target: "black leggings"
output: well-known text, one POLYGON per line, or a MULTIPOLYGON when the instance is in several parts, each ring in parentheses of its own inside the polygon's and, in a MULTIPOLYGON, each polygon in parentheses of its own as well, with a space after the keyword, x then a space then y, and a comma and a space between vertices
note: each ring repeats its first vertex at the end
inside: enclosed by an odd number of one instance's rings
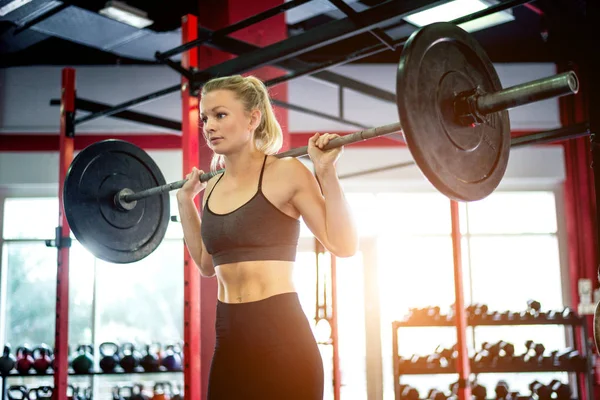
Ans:
POLYGON ((307 319, 301 307, 297 293, 286 293, 273 296, 259 301, 235 304, 218 302, 216 317, 216 343, 209 377, 208 400, 251 399, 285 399, 322 400, 324 388, 323 365, 321 356, 307 319))

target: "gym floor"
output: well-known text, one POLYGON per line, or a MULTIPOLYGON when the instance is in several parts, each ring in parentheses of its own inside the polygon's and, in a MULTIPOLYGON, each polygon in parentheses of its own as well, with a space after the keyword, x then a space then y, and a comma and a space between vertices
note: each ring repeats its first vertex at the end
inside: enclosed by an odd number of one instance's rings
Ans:
MULTIPOLYGON (((68 229, 60 212, 61 189, 71 158, 90 145, 109 138, 127 140, 146 152, 169 183, 179 181, 192 159, 207 160, 210 154, 202 142, 193 146, 198 131, 194 92, 182 77, 191 67, 201 70, 223 63, 269 80, 283 79, 270 88, 288 148, 303 147, 314 132, 346 133, 397 122, 396 79, 403 40, 431 21, 415 11, 446 3, 446 21, 477 13, 479 9, 462 9, 469 1, 424 1, 420 2, 345 0, 357 16, 336 1, 228 0, 177 0, 166 10, 162 1, 126 1, 129 11, 148 20, 146 27, 114 20, 103 1, 45 5, 40 2, 1 1, 0 120, 0 343, 5 347, 0 361, 1 399, 50 398, 51 388, 60 385, 81 399, 134 399, 139 390, 154 399, 202 399, 206 392, 205 377, 214 342, 199 340, 214 333, 215 278, 201 278, 185 267, 183 235, 174 191, 169 194, 168 225, 162 241, 142 260, 119 264, 99 258, 68 229), (269 17, 170 56, 169 63, 155 55, 278 6, 283 8, 269 17), (258 48, 301 37, 310 38, 311 50, 294 43, 296 56, 277 53, 259 63, 258 48), (69 347, 59 369, 54 366, 56 345, 69 347), (325 28, 349 29, 343 41, 325 28), (323 34, 332 35, 327 45, 317 43, 323 34), (387 49, 386 39, 398 42, 394 51, 387 49), (405 10, 400 17, 382 11, 405 10), (357 32, 361 22, 371 27, 357 32)), ((600 164, 590 145, 598 102, 586 44, 592 6, 588 1, 483 1, 480 7, 501 7, 464 25, 483 48, 505 88, 573 70, 581 83, 577 94, 545 99, 510 110, 510 136, 529 139, 529 145, 512 150, 502 181, 492 193, 478 201, 454 202, 434 187, 412 161, 413 155, 399 136, 382 137, 346 146, 337 170, 360 232, 360 250, 351 258, 332 258, 302 223, 294 277, 303 310, 310 321, 321 352, 325 374, 324 400, 598 399, 600 395, 596 376, 593 316, 598 300, 596 199, 593 166, 600 164), (471 396, 457 383, 466 375, 471 396)))

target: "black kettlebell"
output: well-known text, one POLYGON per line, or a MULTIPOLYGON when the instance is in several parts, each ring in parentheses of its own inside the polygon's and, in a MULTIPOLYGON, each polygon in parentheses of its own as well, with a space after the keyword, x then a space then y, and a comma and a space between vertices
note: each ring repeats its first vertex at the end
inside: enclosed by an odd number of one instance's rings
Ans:
POLYGON ((15 357, 11 353, 10 344, 7 343, 4 347, 3 354, 0 358, 0 375, 4 376, 9 374, 15 366, 16 362, 15 357))
POLYGON ((71 366, 76 374, 85 374, 91 372, 93 365, 93 347, 90 345, 79 345, 77 348, 77 355, 72 359, 71 366))
POLYGON ((17 371, 21 374, 25 374, 29 373, 29 372, 32 367, 34 361, 32 357, 30 348, 26 345, 19 347, 16 351, 16 367, 17 371))
POLYGON ((45 400, 43 399, 49 400, 53 399, 53 388, 49 386, 41 386, 37 388, 36 387, 35 393, 36 399, 39 400, 45 400))
POLYGON ((102 357, 99 363, 101 370, 106 373, 113 372, 116 366, 118 366, 120 361, 119 356, 119 348, 117 344, 113 342, 105 342, 99 345, 99 351, 102 357))
POLYGON ((129 373, 134 371, 139 365, 140 359, 141 358, 139 352, 137 352, 133 344, 128 342, 122 344, 121 348, 121 352, 122 356, 120 360, 120 365, 124 371, 129 373))
POLYGON ((175 345, 167 345, 165 348, 164 356, 161 361, 161 364, 169 371, 176 371, 181 370, 181 355, 175 349, 175 345))
POLYGON ((9 400, 29 400, 28 392, 27 388, 23 385, 13 385, 8 388, 6 393, 9 400))
POLYGON ((129 400, 149 400, 149 397, 143 394, 143 389, 144 389, 143 385, 138 383, 134 385, 132 389, 132 394, 130 398, 129 396, 129 400))
POLYGON ((183 400, 182 389, 181 384, 178 383, 177 386, 177 392, 173 391, 173 395, 171 398, 171 400, 183 400))
POLYGON ((152 351, 151 350, 152 345, 148 344, 145 346, 145 350, 144 355, 140 361, 141 367, 147 372, 155 372, 159 371, 160 367, 160 360, 158 356, 158 352, 160 351, 160 346, 156 352, 152 351))

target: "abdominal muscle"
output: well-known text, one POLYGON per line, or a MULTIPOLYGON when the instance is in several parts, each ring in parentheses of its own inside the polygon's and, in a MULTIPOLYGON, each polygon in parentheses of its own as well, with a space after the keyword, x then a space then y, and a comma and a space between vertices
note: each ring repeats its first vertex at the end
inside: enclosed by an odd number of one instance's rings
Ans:
POLYGON ((294 263, 285 261, 250 261, 216 266, 215 270, 218 281, 218 298, 221 302, 228 303, 241 303, 257 301, 282 293, 295 292, 292 276, 294 263))

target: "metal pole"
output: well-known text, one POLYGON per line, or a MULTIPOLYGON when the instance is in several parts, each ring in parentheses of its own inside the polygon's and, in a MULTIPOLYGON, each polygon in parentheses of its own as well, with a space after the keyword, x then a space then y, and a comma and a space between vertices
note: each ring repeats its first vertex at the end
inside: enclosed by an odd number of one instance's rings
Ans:
POLYGON ((74 133, 73 118, 75 110, 75 69, 65 67, 62 71, 62 84, 59 149, 59 173, 58 188, 59 210, 58 227, 56 231, 57 261, 56 315, 55 320, 55 350, 54 389, 54 399, 59 400, 67 400, 68 373, 69 317, 69 271, 70 251, 69 247, 70 229, 63 206, 63 188, 66 175, 73 158, 74 148, 74 133))
POLYGON ((461 242, 459 204, 455 201, 451 200, 452 241, 454 270, 455 304, 454 320, 456 328, 457 338, 457 349, 458 355, 456 361, 456 369, 458 373, 458 400, 471 400, 471 389, 469 384, 469 380, 471 372, 470 367, 470 361, 467 346, 466 330, 467 326, 464 297, 461 242))
POLYGON ((337 305, 338 301, 337 288, 337 260, 336 256, 330 253, 330 265, 331 287, 331 318, 330 322, 331 326, 331 336, 333 352, 332 360, 333 368, 333 378, 334 400, 339 400, 341 397, 341 372, 340 367, 339 346, 338 313, 337 305))
MULTIPOLYGON (((184 245, 184 307, 183 311, 184 319, 184 346, 183 350, 184 366, 184 398, 189 399, 197 399, 206 398, 201 394, 206 392, 202 382, 201 316, 200 301, 200 288, 201 284, 199 270, 184 245)), ((191 95, 190 90, 183 90, 181 94, 182 108, 182 155, 183 161, 182 170, 185 174, 198 164, 199 154, 199 117, 198 98, 191 95)), ((188 42, 197 38, 197 18, 192 15, 182 17, 182 42, 188 42)), ((198 66, 198 49, 192 49, 182 55, 182 65, 187 68, 198 66)), ((186 78, 182 76, 182 87, 186 87, 189 83, 186 78)), ((195 198, 196 207, 200 209, 199 196, 195 198)))

